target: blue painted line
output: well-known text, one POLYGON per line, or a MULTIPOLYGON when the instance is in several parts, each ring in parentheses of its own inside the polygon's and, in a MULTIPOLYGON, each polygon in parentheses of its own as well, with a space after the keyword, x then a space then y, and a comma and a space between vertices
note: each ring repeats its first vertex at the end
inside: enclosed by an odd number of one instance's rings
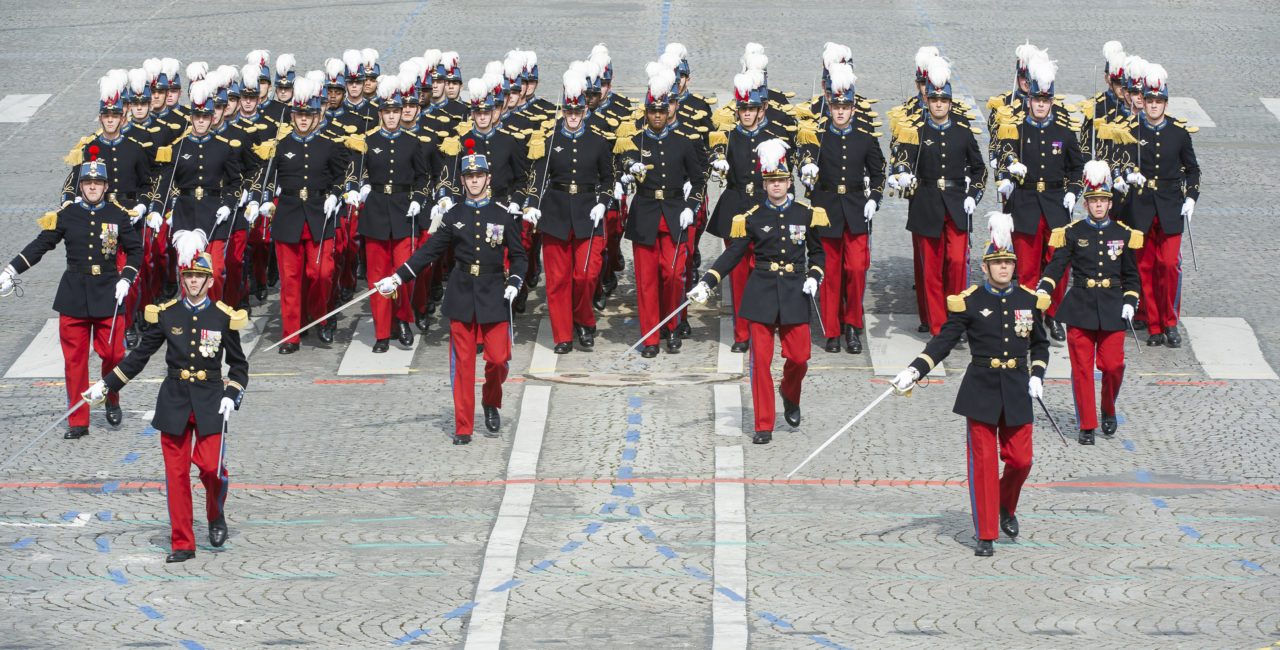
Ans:
POLYGON ((825 647, 832 648, 839 650, 853 650, 853 648, 832 642, 823 637, 817 636, 809 636, 808 639, 825 647))
POLYGON ((1256 570, 1261 570, 1262 568, 1261 566, 1253 562, 1246 560, 1239 560, 1239 563, 1246 568, 1256 570))
POLYGON ((625 448, 622 453, 622 461, 633 461, 636 456, 637 450, 633 448, 625 448))
POLYGON ((532 572, 540 572, 545 571, 555 564, 555 560, 543 560, 535 565, 529 570, 532 572))
POLYGON ((785 628, 793 628, 792 624, 772 614, 765 612, 757 612, 757 615, 774 625, 785 628))
POLYGON ((1147 470, 1143 469, 1137 469, 1133 471, 1137 480, 1137 481, 1145 483, 1150 481, 1151 477, 1151 473, 1147 470))
POLYGON ((641 512, 639 506, 633 505, 627 505, 626 508, 626 512, 629 516, 636 517, 641 517, 641 512))
POLYGON ((108 483, 104 483, 100 489, 102 494, 110 494, 119 488, 120 484, 119 482, 112 482, 108 483))
POLYGON ((632 408, 640 408, 642 405, 642 399, 638 397, 629 397, 628 400, 629 406, 632 408))
POLYGON ((401 645, 413 641, 419 637, 429 633, 429 630, 420 629, 416 629, 397 639, 392 642, 395 645, 401 645))
POLYGON ((1203 536, 1196 529, 1190 526, 1184 526, 1186 525, 1177 527, 1186 534, 1194 539, 1199 539, 1203 536))
POLYGON ((745 598, 733 590, 727 587, 717 587, 716 590, 736 602, 745 602, 745 598))
POLYGON ((64 521, 70 521, 74 519, 80 515, 80 511, 68 511, 59 518, 64 521))
POLYGON ((618 471, 617 476, 618 479, 623 480, 632 479, 633 469, 631 466, 621 466, 618 471))
POLYGON ((571 552, 581 546, 582 542, 578 541, 571 541, 567 543, 559 550, 562 552, 571 552))
MULTIPOLYGON (((627 419, 628 424, 642 424, 642 414, 629 414, 627 419)), ((628 435, 632 432, 628 431, 628 435)))
POLYGON ((165 617, 150 606, 140 606, 138 609, 143 613, 150 619, 155 620, 161 620, 165 617))
POLYGON ((183 640, 179 642, 182 646, 188 650, 205 650, 204 646, 194 641, 190 640, 183 640))
POLYGON ((19 550, 24 548, 35 542, 35 538, 24 538, 15 543, 9 547, 14 550, 19 550))
POLYGON ((444 619, 452 619, 461 617, 477 606, 478 602, 471 601, 451 611, 443 616, 444 619))
POLYGON ((1151 498, 1152 503, 1159 508, 1168 508, 1167 504, 1164 500, 1155 498, 1151 498))
POLYGON ((656 547, 657 551, 664 556, 671 559, 678 558, 678 556, 669 546, 661 545, 656 547))
POLYGON ((509 590, 522 583, 522 581, 518 580, 510 580, 490 590, 493 592, 500 592, 509 590))
POLYGON ((628 430, 624 438, 625 442, 638 442, 641 434, 638 430, 628 430))
POLYGON ((109 540, 104 538, 99 538, 95 540, 98 551, 105 553, 110 552, 110 547, 109 540))
POLYGON ((633 318, 626 318, 628 319, 624 319, 624 325, 632 325, 638 323, 637 319, 633 318))
POLYGON ((112 521, 112 511, 107 511, 97 512, 97 517, 100 521, 107 522, 112 521))
POLYGON ((630 497, 634 497, 634 490, 632 486, 628 485, 620 485, 615 487, 614 487, 611 493, 612 496, 630 497))
POLYGON ((594 533, 598 531, 602 528, 603 524, 599 522, 593 522, 583 529, 585 530, 581 531, 585 534, 590 534, 594 533))
POLYGON ((652 539, 656 538, 656 534, 649 528, 651 527, 640 525, 642 526, 637 526, 637 529, 640 533, 644 539, 652 539))
POLYGON ((129 582, 127 578, 125 578, 122 572, 118 570, 113 570, 108 574, 116 584, 120 585, 124 585, 129 582))
POLYGON ((707 574, 699 569, 695 567, 689 567, 685 566, 684 570, 691 575, 696 578, 707 580, 712 580, 711 576, 707 574))
POLYGON ((142 455, 138 453, 128 453, 121 461, 122 464, 132 463, 136 461, 142 455))
POLYGON ((1122 446, 1129 451, 1135 451, 1135 447, 1134 443, 1130 440, 1122 440, 1122 446))
POLYGON ((1125 416, 1121 413, 1117 413, 1116 416, 1118 425, 1119 424, 1125 424, 1126 420, 1125 416))
MULTIPOLYGON (((619 506, 615 503, 606 503, 601 509, 600 514, 604 515, 608 514, 612 514, 614 510, 619 506)), ((600 524, 594 523, 587 527, 589 530, 592 526, 596 526, 597 531, 600 524)), ((594 532, 593 530, 583 531, 586 532, 594 532)))
POLYGON ((158 432, 155 428, 151 426, 147 426, 140 434, 142 436, 154 436, 158 432))

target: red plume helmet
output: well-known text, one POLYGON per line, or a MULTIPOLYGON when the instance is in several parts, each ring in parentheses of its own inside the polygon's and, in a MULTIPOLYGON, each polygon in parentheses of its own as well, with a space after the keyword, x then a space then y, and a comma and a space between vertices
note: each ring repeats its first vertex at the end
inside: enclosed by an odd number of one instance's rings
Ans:
POLYGON ((98 146, 94 145, 89 147, 90 161, 96 161, 98 156, 99 150, 98 146))

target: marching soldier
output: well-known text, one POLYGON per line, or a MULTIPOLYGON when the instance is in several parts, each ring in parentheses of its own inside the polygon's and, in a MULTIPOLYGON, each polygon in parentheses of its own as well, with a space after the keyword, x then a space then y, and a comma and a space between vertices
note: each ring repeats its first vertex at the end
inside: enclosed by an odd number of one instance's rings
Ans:
POLYGON ((285 53, 277 56, 275 67, 274 99, 270 98, 264 100, 259 108, 269 119, 279 125, 288 124, 293 91, 293 85, 296 78, 296 58, 293 54, 285 53))
MULTIPOLYGON (((862 351, 861 335, 864 328, 863 300, 870 261, 869 241, 873 217, 880 203, 884 188, 885 162, 871 118, 858 108, 861 104, 855 92, 856 76, 848 63, 835 63, 829 68, 830 93, 825 105, 829 118, 825 127, 811 141, 800 144, 801 175, 810 187, 809 198, 814 207, 823 208, 830 224, 816 229, 824 250, 825 265, 819 313, 827 337, 825 351, 835 353, 840 351, 840 332, 844 337, 847 351, 855 355, 862 351)), ((802 129, 801 140, 810 140, 802 129)))
POLYGON ((465 119, 465 110, 460 113, 453 111, 449 100, 444 94, 444 74, 439 72, 442 53, 439 49, 428 49, 421 58, 422 71, 418 85, 421 108, 420 121, 425 128, 442 132, 453 132, 457 125, 465 119))
MULTIPOLYGON (((583 70, 588 82, 586 94, 589 112, 588 123, 595 122, 602 125, 601 129, 611 132, 620 137, 627 137, 626 127, 621 127, 634 121, 637 108, 633 100, 612 90, 613 72, 610 54, 606 45, 601 43, 593 47, 587 61, 575 62, 583 70)), ((593 306, 603 310, 605 298, 615 291, 618 283, 617 274, 625 269, 625 260, 621 249, 621 245, 628 213, 629 196, 625 185, 615 182, 613 197, 606 212, 605 221, 605 246, 602 252, 605 258, 601 274, 601 285, 593 298, 593 306)))
POLYGON ((501 425, 502 385, 507 376, 511 350, 509 305, 516 297, 525 271, 526 261, 518 228, 512 226, 509 212, 486 194, 490 178, 487 161, 483 155, 469 152, 460 161, 461 180, 464 190, 464 202, 453 206, 443 217, 445 224, 392 275, 378 281, 375 286, 384 296, 393 293, 448 251, 452 251, 457 265, 449 277, 441 313, 450 320, 450 364, 455 416, 454 445, 464 445, 470 443, 473 430, 475 390, 474 370, 477 344, 484 343, 485 377, 482 392, 485 430, 496 435, 501 425))
MULTIPOLYGON (((699 156, 701 145, 694 137, 678 134, 668 122, 675 100, 675 73, 665 67, 650 78, 644 106, 646 125, 639 133, 617 139, 614 150, 623 185, 637 184, 626 224, 625 237, 632 242, 640 329, 646 333, 678 306, 685 291, 686 262, 693 234, 694 216, 701 202, 705 186, 703 166, 705 159, 699 156)), ((667 352, 676 353, 681 347, 679 327, 680 316, 660 335, 667 340, 667 352)), ((654 358, 658 353, 659 334, 655 333, 643 341, 642 358, 654 358)))
POLYGON ((1094 367, 1102 372, 1102 394, 1101 417, 1103 434, 1111 437, 1117 429, 1116 400, 1123 378, 1126 321, 1132 321, 1140 295, 1140 279, 1135 255, 1144 246, 1141 233, 1109 218, 1111 195, 1110 171, 1104 161, 1091 161, 1085 164, 1083 180, 1086 218, 1054 229, 1050 242, 1054 254, 1037 286, 1040 293, 1047 294, 1055 289, 1067 270, 1071 270, 1072 284, 1058 310, 1068 327, 1067 343, 1072 369, 1072 386, 1080 432, 1077 440, 1083 445, 1092 445, 1098 423, 1094 386, 1094 367))
POLYGON ((557 355, 571 352, 574 333, 584 350, 594 347, 596 323, 592 300, 603 260, 603 222, 614 184, 612 141, 586 127, 586 80, 580 69, 572 68, 563 75, 563 115, 550 134, 535 136, 529 146, 529 156, 534 172, 530 177, 526 218, 532 218, 542 234, 542 246, 547 277, 547 305, 557 355))
POLYGON ((224 462, 225 449, 222 437, 232 411, 239 409, 248 381, 248 363, 238 333, 248 322, 246 313, 214 300, 207 295, 213 283, 212 261, 208 253, 201 253, 180 270, 185 297, 156 306, 147 304, 145 318, 152 324, 139 347, 129 354, 116 368, 82 395, 93 404, 102 400, 105 395, 119 391, 142 371, 162 344, 166 344, 167 375, 159 389, 152 426, 161 433, 171 528, 171 550, 165 562, 182 562, 195 557, 190 466, 195 463, 206 492, 206 512, 210 545, 221 548, 228 537, 224 508, 230 482, 224 462), (225 385, 221 374, 224 358, 229 368, 225 385))
POLYGON ((692 126, 706 128, 708 133, 715 128, 714 124, 711 118, 712 112, 711 105, 715 102, 715 98, 709 99, 688 90, 691 78, 691 68, 687 59, 688 53, 687 48, 682 43, 669 43, 663 54, 664 59, 669 59, 675 63, 678 80, 678 91, 677 96, 679 121, 692 126))
POLYGON ((523 51, 524 57, 522 95, 521 109, 530 112, 541 120, 552 118, 556 110, 556 104, 546 99, 535 96, 539 84, 540 76, 536 51, 523 51))
POLYGON ((923 287, 925 298, 922 320, 936 337, 946 319, 945 296, 958 293, 967 282, 969 265, 969 237, 971 218, 984 189, 986 165, 973 133, 967 125, 953 120, 950 65, 944 58, 936 56, 928 61, 926 89, 928 107, 927 116, 920 123, 907 119, 896 131, 897 145, 892 162, 897 185, 912 192, 908 209, 907 230, 912 231, 913 244, 920 259, 921 273, 917 283, 923 287))
MULTIPOLYGON (((107 165, 90 149, 90 159, 75 172, 80 191, 78 199, 40 218, 41 233, 0 272, 0 296, 13 291, 15 277, 36 264, 60 242, 64 243, 67 262, 52 308, 59 313, 59 335, 64 363, 68 407, 75 405, 88 385, 90 347, 103 361, 100 376, 105 376, 124 358, 122 305, 142 261, 142 244, 127 212, 117 204, 106 198, 109 187, 107 165), (119 251, 126 255, 123 267, 119 266, 119 251)), ((89 408, 84 405, 69 416, 69 428, 63 438, 76 439, 88 434, 89 408)), ((105 395, 107 422, 117 427, 122 420, 118 391, 113 390, 105 395)))
POLYGON ((433 87, 433 107, 438 111, 452 115, 456 122, 460 123, 466 120, 469 114, 469 106, 460 100, 462 84, 458 53, 454 50, 441 53, 432 79, 433 87))
MULTIPOLYGON (((1044 62, 1039 66, 1044 74, 1049 74, 1050 67, 1056 75, 1056 62, 1048 62, 1048 52, 1027 42, 1015 49, 1016 62, 1015 71, 1015 89, 990 98, 986 105, 988 110, 989 160, 996 161, 997 157, 996 147, 998 126, 1002 123, 1010 123, 1015 115, 1025 115, 1031 112, 1030 101, 1035 95, 1032 91, 1033 82, 1030 69, 1033 62, 1039 60, 1044 62)), ((1047 94, 1051 110, 1057 120, 1070 121, 1070 116, 1066 108, 1057 101, 1050 89, 1047 94)), ((1042 86, 1039 95, 1042 99, 1047 96, 1042 86)))
POLYGON ((991 556, 994 552, 992 542, 998 537, 997 524, 1010 537, 1017 537, 1019 530, 1016 514, 1020 491, 1030 471, 1032 459, 1033 400, 1043 397, 1043 379, 1049 355, 1049 343, 1041 324, 1041 315, 1049 299, 1017 285, 1015 275, 1016 258, 1011 241, 1012 220, 1007 214, 989 213, 992 237, 981 263, 988 280, 947 298, 948 319, 938 334, 933 337, 922 353, 891 381, 898 394, 909 395, 913 385, 950 354, 962 337, 967 337, 973 358, 963 377, 953 411, 967 419, 968 479, 977 541, 975 556, 991 556), (1004 475, 1000 475, 999 460, 1004 460, 1004 475))
MULTIPOLYGON (((1084 162, 1076 133, 1066 114, 1054 111, 1054 82, 1058 65, 1038 53, 1026 63, 1026 110, 1019 109, 1006 116, 995 116, 992 154, 997 165, 998 192, 1004 200, 1005 209, 1014 219, 1013 245, 1018 258, 1018 282, 1024 286, 1036 286, 1043 267, 1053 255, 1049 234, 1055 229, 1068 225, 1081 187, 1081 174, 1084 162)), ((1044 319, 1049 335, 1055 340, 1066 341, 1066 333, 1056 319, 1056 313, 1066 287, 1063 281, 1056 289, 1044 319)))
POLYGON ((791 170, 787 163, 786 143, 779 138, 762 142, 757 148, 758 164, 762 172, 765 196, 762 201, 732 219, 731 240, 729 246, 687 296, 704 304, 711 290, 745 255, 752 254, 755 260, 746 283, 740 315, 750 322, 751 377, 755 430, 753 444, 768 444, 771 440, 775 422, 773 379, 770 371, 775 331, 780 339, 785 362, 780 390, 786 422, 793 427, 801 423, 800 397, 802 381, 810 358, 810 302, 816 295, 823 276, 824 254, 816 229, 830 226, 824 209, 796 203, 790 196, 791 170))
POLYGON ((1096 122, 1119 121, 1127 118, 1131 114, 1126 99, 1124 62, 1127 57, 1120 42, 1116 41, 1109 41, 1103 46, 1104 62, 1104 81, 1108 88, 1079 104, 1084 119, 1080 134, 1080 144, 1083 151, 1096 151, 1096 122))

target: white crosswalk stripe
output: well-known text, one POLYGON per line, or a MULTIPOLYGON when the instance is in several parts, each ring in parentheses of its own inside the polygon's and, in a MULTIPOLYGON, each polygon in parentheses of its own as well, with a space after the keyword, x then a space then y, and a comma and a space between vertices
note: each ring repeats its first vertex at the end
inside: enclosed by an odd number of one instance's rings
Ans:
POLYGON ((51 96, 50 94, 12 94, 0 99, 0 122, 15 123, 27 122, 35 113, 51 96))
POLYGON ((1280 98, 1261 98, 1261 101, 1266 108, 1278 119, 1280 119, 1280 98))
POLYGON ((414 353, 422 337, 415 336, 413 348, 405 349, 395 338, 391 340, 388 351, 384 353, 375 353, 371 350, 376 340, 373 318, 369 316, 360 316, 356 323, 351 343, 344 352, 337 374, 341 376, 354 375, 387 375, 408 374, 412 365, 414 353))
POLYGON ((1180 97, 1174 96, 1169 99, 1167 110, 1169 116, 1186 121, 1188 125, 1202 128, 1209 127, 1217 127, 1215 123, 1194 98, 1190 97, 1180 97))
POLYGON ((64 376, 63 358, 59 341, 58 325, 59 319, 55 317, 48 319, 32 341, 5 373, 4 378, 59 378, 64 376))
MULTIPOLYGON (((874 366, 874 374, 881 376, 894 376, 921 352, 929 338, 928 334, 915 332, 920 319, 911 314, 866 314, 866 347, 874 366)), ((933 378, 940 378, 946 376, 946 370, 941 362, 928 375, 933 378)))
POLYGON ((1263 357, 1254 331, 1244 318, 1183 317, 1182 322, 1187 331, 1187 337, 1198 361, 1212 379, 1278 379, 1277 375, 1263 357))

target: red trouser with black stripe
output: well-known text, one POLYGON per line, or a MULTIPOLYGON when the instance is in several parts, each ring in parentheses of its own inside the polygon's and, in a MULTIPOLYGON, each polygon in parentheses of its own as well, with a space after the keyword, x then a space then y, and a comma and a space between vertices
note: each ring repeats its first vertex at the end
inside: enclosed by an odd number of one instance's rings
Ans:
POLYGON ((246 248, 249 237, 249 230, 231 231, 228 240, 221 240, 208 243, 212 261, 214 282, 209 292, 209 299, 216 301, 221 301, 234 308, 239 304, 244 295, 244 265, 246 248))
POLYGON ((206 509, 207 521, 213 521, 222 515, 229 485, 228 475, 223 462, 224 447, 221 431, 213 432, 207 435, 198 435, 193 415, 181 433, 162 432, 161 441, 165 468, 167 500, 171 526, 171 550, 196 550, 193 528, 193 508, 190 478, 190 466, 195 463, 206 492, 206 509))
POLYGON ((1122 383, 1125 367, 1124 357, 1125 331, 1110 332, 1067 327, 1067 343, 1072 371, 1071 379, 1078 424, 1081 429, 1094 429, 1098 427, 1098 410, 1096 405, 1094 387, 1094 366, 1102 373, 1102 399, 1101 412, 1108 415, 1116 415, 1116 399, 1122 383))
MULTIPOLYGON (((59 321, 59 335, 64 362, 64 374, 69 408, 81 399, 82 393, 89 389, 89 354, 90 346, 103 361, 99 377, 104 377, 122 361, 125 355, 124 338, 125 325, 123 315, 116 315, 114 338, 108 345, 108 340, 112 335, 112 318, 76 318, 60 314, 59 321)), ((68 426, 89 426, 90 409, 87 404, 77 409, 69 418, 68 426)), ((107 392, 107 399, 113 404, 119 404, 119 393, 107 392)))
POLYGON ((749 321, 750 341, 750 374, 756 431, 773 431, 776 415, 774 396, 774 383, 771 371, 771 364, 774 351, 774 331, 780 332, 782 355, 785 360, 780 391, 781 395, 792 403, 799 404, 802 384, 810 357, 810 327, 808 323, 783 325, 775 323, 767 324, 749 321))
POLYGON ((542 247, 546 278, 547 306, 555 343, 570 342, 573 336, 572 324, 593 328, 596 324, 592 301, 604 257, 596 253, 605 245, 605 237, 577 238, 566 241, 544 233, 542 237, 542 247), (588 258, 588 247, 592 252, 588 258))
POLYGON ((510 326, 508 322, 483 323, 450 321, 450 374, 455 410, 455 434, 460 435, 471 435, 473 431, 475 392, 475 363, 477 339, 484 344, 485 376, 482 392, 482 405, 502 408, 503 386, 509 371, 508 364, 511 354, 510 326))
POLYGON ((1030 472, 1032 461, 1032 423, 1008 427, 1001 416, 999 424, 994 425, 969 418, 967 448, 969 488, 974 525, 980 540, 996 540, 999 536, 999 507, 1012 514, 1016 512, 1021 488, 1030 472), (1000 473, 1000 461, 1004 461, 1004 473, 1000 473))
MULTIPOLYGON (((753 245, 749 245, 741 260, 731 269, 728 278, 732 294, 733 320, 733 330, 734 342, 745 342, 751 337, 750 323, 737 315, 740 307, 746 282, 754 267, 753 245)), ((730 246, 732 239, 724 239, 726 249, 730 246)))
POLYGON ((1137 260, 1141 281, 1142 300, 1139 305, 1137 319, 1147 321, 1149 334, 1159 334, 1169 327, 1176 326, 1179 320, 1180 304, 1181 272, 1180 234, 1166 234, 1157 215, 1147 234, 1144 246, 1137 251, 1137 260))
MULTIPOLYGON (((679 246, 663 224, 653 245, 633 244, 633 256, 640 327, 642 332, 647 332, 655 327, 661 319, 673 312, 684 300, 686 267, 684 258, 689 254, 689 231, 675 234, 681 239, 679 246)), ((660 335, 656 331, 643 341, 643 345, 657 345, 660 335)), ((673 329, 681 322, 678 315, 664 325, 664 329, 673 329)))
POLYGON ((821 238, 825 256, 824 280, 820 288, 820 318, 828 338, 841 336, 842 325, 851 325, 857 328, 864 328, 863 301, 870 258, 867 234, 853 234, 845 227, 841 238, 821 238))
MULTIPOLYGON (((368 288, 372 289, 377 281, 394 273, 413 254, 412 241, 408 238, 384 240, 365 237, 366 263, 366 278, 368 288)), ((372 295, 370 306, 375 328, 375 339, 387 339, 391 337, 392 329, 392 318, 407 323, 415 322, 411 305, 412 287, 406 286, 396 292, 393 299, 378 294, 372 295)))
MULTIPOLYGON (((329 311, 329 298, 333 283, 334 265, 334 239, 313 240, 308 225, 304 224, 301 240, 297 243, 276 242, 277 260, 280 271, 280 305, 283 330, 290 333, 295 332, 302 326, 304 314, 315 318, 329 311)), ((294 335, 286 342, 297 343, 300 339, 294 335)))
POLYGON ((946 296, 961 293, 967 286, 969 263, 969 233, 959 228, 949 214, 945 218, 944 229, 940 237, 927 237, 916 234, 912 235, 915 248, 920 260, 920 275, 917 281, 917 293, 922 284, 926 314, 922 321, 928 324, 932 335, 937 336, 947 317, 946 296))

